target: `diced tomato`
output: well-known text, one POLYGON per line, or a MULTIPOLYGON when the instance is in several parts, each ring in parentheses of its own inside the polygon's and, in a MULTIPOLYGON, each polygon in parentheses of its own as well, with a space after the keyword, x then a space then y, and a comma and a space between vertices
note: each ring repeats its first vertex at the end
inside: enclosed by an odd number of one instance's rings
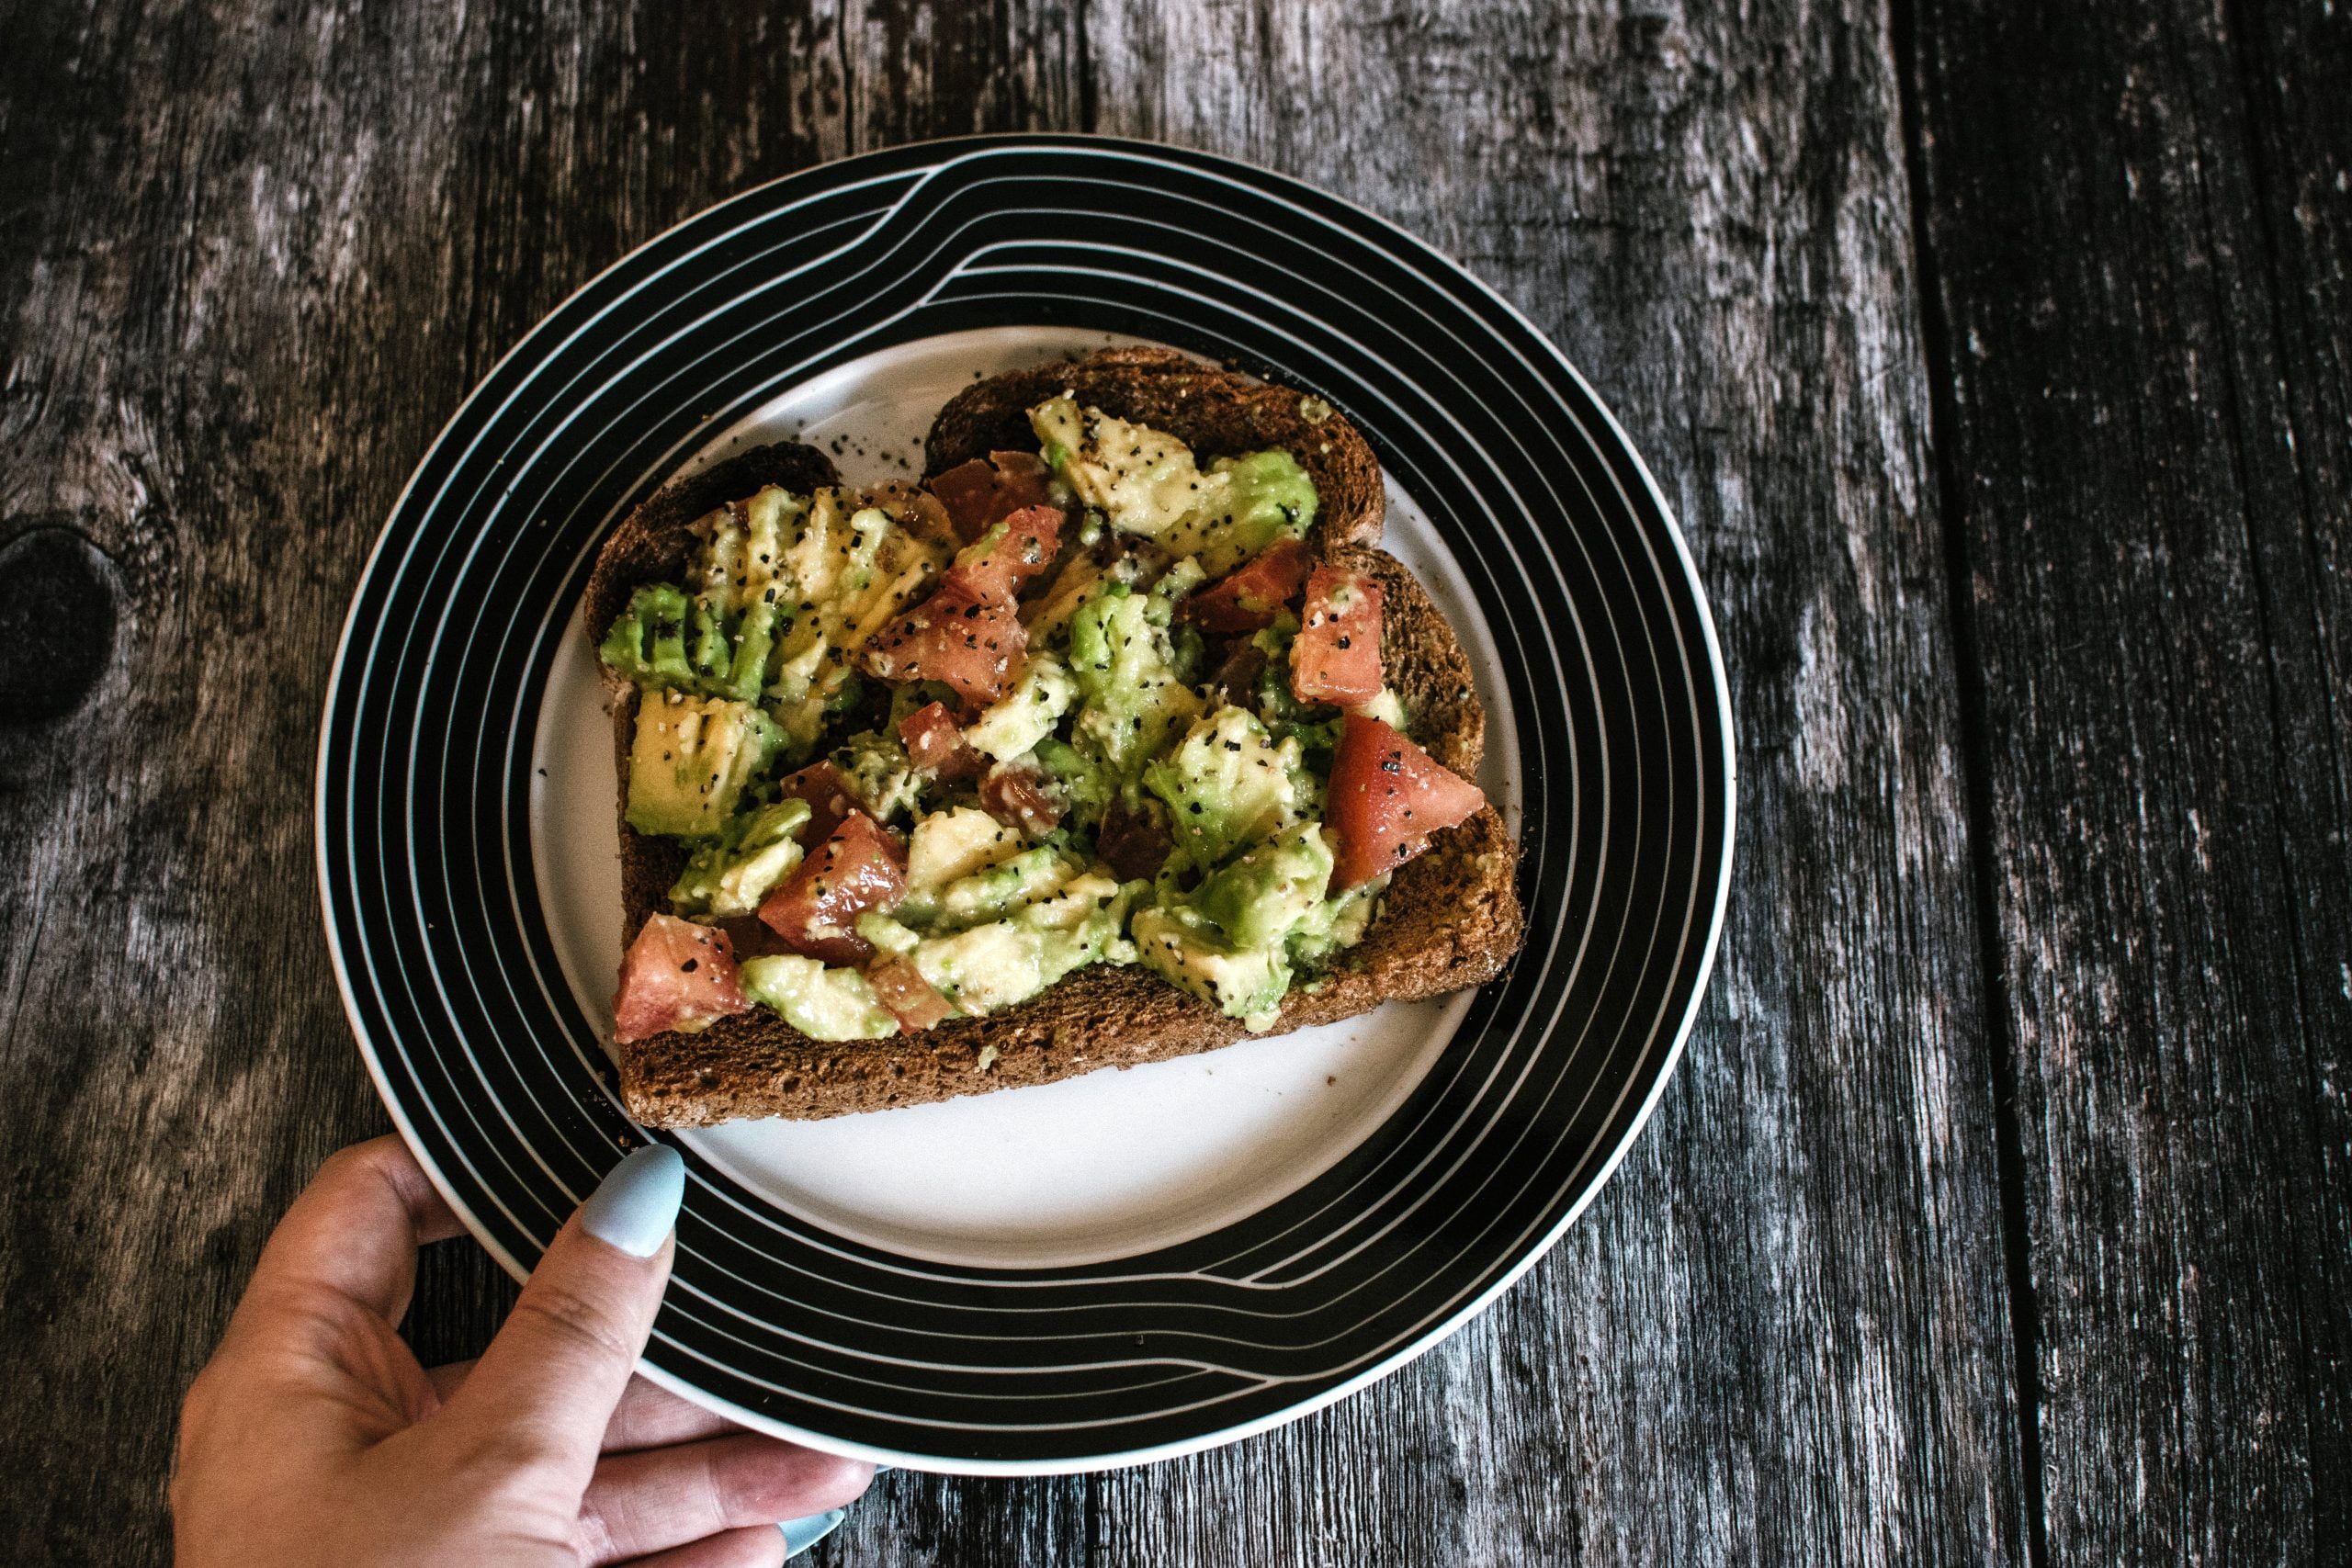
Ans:
POLYGON ((1106 810, 1096 834, 1097 852, 1122 881, 1157 877, 1173 849, 1172 840, 1162 821, 1148 812, 1131 812, 1122 801, 1114 800, 1106 810))
POLYGON ((991 452, 987 459, 975 458, 931 479, 928 488, 943 503, 956 536, 967 544, 980 537, 994 524, 1024 508, 1044 504, 1047 500, 1049 473, 1038 455, 1013 451, 991 452))
POLYGON ((832 761, 821 761, 786 777, 779 785, 782 797, 802 799, 811 807, 812 817, 797 836, 804 845, 822 844, 852 812, 861 809, 843 775, 832 761))
POLYGON ((722 931, 663 913, 650 915, 624 956, 615 1007, 617 1041, 625 1044, 667 1032, 695 1032, 722 1017, 747 1011, 752 1004, 741 990, 729 937, 722 931))
POLYGON ((1050 568, 1056 558, 1063 518, 1057 508, 1043 504, 1017 511, 1001 520, 1002 532, 967 547, 956 558, 949 575, 960 575, 984 598, 1009 600, 1017 597, 1023 583, 1050 568))
POLYGON ((970 581, 953 570, 924 603, 887 626, 863 652, 863 667, 871 674, 895 683, 933 679, 950 686, 964 702, 978 705, 991 703, 1006 692, 1010 671, 1026 656, 1026 635, 1010 602, 976 592, 970 581))
POLYGON ((1303 540, 1287 536, 1271 546, 1219 582, 1187 598, 1179 615, 1213 636, 1254 632, 1272 623, 1278 611, 1294 598, 1315 568, 1314 555, 1303 540))
POLYGON ((1017 828, 1029 838, 1039 840, 1057 827, 1064 811, 1061 802, 1046 786, 1043 773, 1031 766, 1001 764, 989 770, 980 787, 980 806, 992 817, 1007 826, 1017 828))
POLYGON ((1487 804, 1482 791, 1435 761, 1402 734, 1380 720, 1351 713, 1344 719, 1327 792, 1326 821, 1337 841, 1332 891, 1356 886, 1414 858, 1429 847, 1429 835, 1467 820, 1487 804))
POLYGON ((873 948, 855 931, 857 917, 868 910, 894 908, 905 896, 906 885, 896 842, 864 811, 853 811, 814 853, 810 854, 761 906, 758 914, 794 951, 829 964, 856 964, 872 955, 873 948))
POLYGON ((978 775, 987 766, 987 759, 965 741, 960 724, 944 703, 934 702, 909 715, 898 725, 901 741, 912 763, 939 780, 951 782, 978 775))
POLYGON ((1368 702, 1378 695, 1384 684, 1381 660, 1382 594, 1377 584, 1363 574, 1328 566, 1317 566, 1308 579, 1301 629, 1293 647, 1293 693, 1303 703, 1329 703, 1345 706, 1368 702))
POLYGON ((876 957, 865 968, 865 974, 877 998, 899 1021, 902 1032, 916 1033, 955 1016, 954 1009, 909 960, 899 954, 886 953, 876 957))
POLYGON ((996 491, 997 478, 995 469, 986 459, 975 458, 936 475, 927 481, 929 490, 944 503, 956 536, 967 542, 978 537, 988 527, 988 514, 996 491))

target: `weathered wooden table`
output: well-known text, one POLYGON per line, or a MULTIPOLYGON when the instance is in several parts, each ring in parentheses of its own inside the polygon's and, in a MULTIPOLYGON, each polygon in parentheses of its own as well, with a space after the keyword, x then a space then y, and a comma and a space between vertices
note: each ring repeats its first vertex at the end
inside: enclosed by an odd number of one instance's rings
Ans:
MULTIPOLYGON (((2118 7, 1969 0, 1304 5, 1081 0, 1062 4, 285 6, 14 6, 0 68, 0 1084, 9 1224, 0 1245, 0 1551, 9 1562, 155 1562, 174 1411, 277 1213, 330 1148, 386 1127, 345 1032, 319 927, 310 852, 312 739, 336 627, 375 528, 443 418, 543 310, 631 246, 710 201, 828 156, 933 133, 1071 127, 1159 138, 1263 161, 1370 206, 1458 256, 1549 330, 1613 404, 1674 501, 1713 598, 1740 724, 1741 861, 1714 985, 1675 1084, 1613 1182, 1548 1260, 1452 1342, 1368 1393, 1270 1436, 1155 1468, 1031 1483, 886 1476, 819 1560, 860 1564, 2312 1561, 2352 1541, 2352 9, 2301 0, 2118 7)), ((478 1348, 512 1292, 469 1242, 430 1254, 413 1333, 428 1359, 478 1348)))

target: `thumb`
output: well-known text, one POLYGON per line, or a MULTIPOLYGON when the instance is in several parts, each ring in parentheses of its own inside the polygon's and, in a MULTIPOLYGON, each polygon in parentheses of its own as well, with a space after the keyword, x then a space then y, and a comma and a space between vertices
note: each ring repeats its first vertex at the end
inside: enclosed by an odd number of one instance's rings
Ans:
POLYGON ((496 1438, 493 1449, 553 1467, 565 1481, 584 1488, 594 1466, 607 1422, 636 1367, 670 1277, 674 1224, 684 1193, 684 1164, 676 1150, 650 1145, 622 1160, 558 1235, 530 1277, 507 1321, 440 1415, 450 1422, 496 1438))

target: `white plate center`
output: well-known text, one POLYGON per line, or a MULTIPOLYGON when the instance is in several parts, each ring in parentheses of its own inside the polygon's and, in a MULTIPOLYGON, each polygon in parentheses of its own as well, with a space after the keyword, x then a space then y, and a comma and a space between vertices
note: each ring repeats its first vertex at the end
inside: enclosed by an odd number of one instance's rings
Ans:
MULTIPOLYGON (((685 1133, 681 1139, 758 1199, 840 1235, 912 1258, 989 1267, 1066 1266, 1114 1258, 1175 1244, 1237 1221, 1305 1185, 1363 1142, 1421 1080, 1468 1006, 1467 996, 1382 1010, 1340 1024, 1038 1088, 812 1122, 764 1120, 685 1133)), ((537 886, 568 981, 586 1015, 609 1041, 612 989, 622 944, 611 728, 597 679, 592 638, 575 616, 550 679, 534 749, 532 829, 537 886)), ((980 375, 1132 340, 1053 328, 1005 328, 941 336, 869 355, 779 397, 710 443, 682 470, 763 441, 796 437, 827 448, 851 484, 918 475, 923 434, 945 399, 980 375)), ((1495 667, 1495 646, 1457 569, 1417 505, 1391 481, 1385 547, 1413 570, 1464 640, 1489 714, 1489 750, 1480 781, 1517 832, 1520 795, 1515 728, 1495 667)))

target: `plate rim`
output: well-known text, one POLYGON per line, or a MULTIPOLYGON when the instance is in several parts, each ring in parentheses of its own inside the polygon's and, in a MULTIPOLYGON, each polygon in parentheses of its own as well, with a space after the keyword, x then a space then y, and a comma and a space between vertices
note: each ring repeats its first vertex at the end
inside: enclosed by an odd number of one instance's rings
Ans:
POLYGON ((351 1033, 379 1100, 410 1152, 473 1238, 519 1283, 531 1270, 500 1242, 435 1160, 404 1108, 365 1023, 330 889, 329 745, 365 594, 391 540, 391 526, 455 430, 500 376, 578 300, 662 241, 729 208, 796 183, 838 192, 1011 148, 1098 149, 1214 172, 1226 170, 1340 206, 1374 226, 1417 261, 1469 288, 1514 323, 1583 394, 1663 524, 1701 638, 1714 694, 1722 848, 1708 919, 1690 991, 1659 1066, 1625 1127, 1582 1190, 1550 1226, 1485 1287, 1436 1324, 1376 1360, 1300 1400, 1192 1436, 1094 1454, 1017 1459, 943 1456, 907 1451, 808 1429, 726 1399, 639 1356, 638 1376, 748 1427, 824 1451, 930 1473, 1003 1477, 1077 1474, 1131 1467, 1215 1449, 1291 1423, 1352 1395, 1428 1353, 1485 1311, 1546 1257, 1607 1185, 1643 1132, 1677 1072, 1712 977, 1727 914, 1739 827, 1736 725, 1713 610, 1675 508, 1613 411, 1551 335, 1491 284, 1396 220, 1305 180, 1246 159, 1148 140, 1067 132, 1012 131, 914 141, 823 162, 754 184, 691 212, 632 245, 550 306, 484 371, 424 446, 386 513, 354 581, 322 694, 312 770, 313 872, 331 965, 351 1033))

